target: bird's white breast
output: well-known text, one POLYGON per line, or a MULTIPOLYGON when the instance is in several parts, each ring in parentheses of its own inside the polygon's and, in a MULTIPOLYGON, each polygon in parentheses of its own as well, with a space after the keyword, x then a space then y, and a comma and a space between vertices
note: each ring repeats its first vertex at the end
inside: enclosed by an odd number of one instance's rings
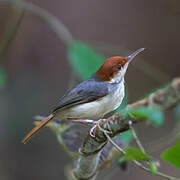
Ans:
POLYGON ((120 105, 123 99, 124 95, 124 82, 120 83, 119 84, 115 90, 104 97, 99 99, 99 100, 91 102, 78 105, 72 107, 64 110, 58 113, 57 116, 62 119, 62 118, 65 119, 69 117, 76 118, 92 119, 94 120, 98 119, 103 118, 104 115, 118 108, 120 105))

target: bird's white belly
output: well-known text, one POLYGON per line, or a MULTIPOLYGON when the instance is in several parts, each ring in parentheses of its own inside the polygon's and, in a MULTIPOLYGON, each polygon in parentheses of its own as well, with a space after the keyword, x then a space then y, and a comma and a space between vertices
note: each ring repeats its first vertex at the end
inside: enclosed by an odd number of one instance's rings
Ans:
POLYGON ((96 101, 73 106, 73 107, 66 109, 65 109, 57 114, 58 117, 62 119, 62 118, 65 119, 69 117, 76 118, 80 118, 97 120, 98 119, 103 118, 104 115, 118 108, 120 105, 123 99, 124 95, 124 85, 122 82, 122 85, 117 88, 114 92, 96 101))

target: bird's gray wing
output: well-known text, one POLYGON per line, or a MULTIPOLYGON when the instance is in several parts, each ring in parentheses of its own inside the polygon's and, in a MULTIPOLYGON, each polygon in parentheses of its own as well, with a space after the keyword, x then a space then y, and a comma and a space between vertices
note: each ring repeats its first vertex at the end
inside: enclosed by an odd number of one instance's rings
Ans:
POLYGON ((58 109, 73 107, 71 106, 78 105, 84 103, 91 102, 99 99, 107 95, 108 93, 108 83, 104 82, 96 81, 96 80, 92 78, 85 81, 84 81, 71 90, 66 93, 60 100, 60 102, 57 107, 52 111, 54 112, 60 110, 58 109))

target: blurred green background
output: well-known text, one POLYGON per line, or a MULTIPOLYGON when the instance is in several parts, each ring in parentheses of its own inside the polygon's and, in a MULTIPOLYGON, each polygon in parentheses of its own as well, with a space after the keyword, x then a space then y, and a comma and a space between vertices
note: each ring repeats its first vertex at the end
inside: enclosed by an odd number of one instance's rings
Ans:
MULTIPOLYGON (((18 20, 21 16, 22 11, 0 2, 0 95, 0 112, 1 116, 0 125, 0 178, 4 180, 34 180, 65 179, 64 172, 64 168, 71 160, 58 144, 54 134, 47 128, 43 129, 31 142, 24 145, 21 142, 22 137, 33 127, 33 116, 38 114, 43 115, 48 115, 58 102, 59 99, 63 94, 74 82, 74 72, 72 70, 72 66, 79 70, 77 76, 79 81, 82 74, 84 74, 83 79, 86 79, 106 57, 118 55, 125 56, 140 47, 146 47, 147 49, 137 57, 128 70, 126 77, 126 85, 128 88, 128 104, 143 97, 153 90, 158 88, 167 83, 173 78, 179 76, 180 68, 179 52, 180 42, 180 4, 178 0, 158 0, 154 1, 132 0, 115 0, 111 1, 105 0, 94 0, 88 1, 78 0, 74 1, 68 0, 32 0, 31 2, 38 6, 43 8, 55 16, 67 26, 69 31, 73 34, 73 38, 87 44, 87 46, 78 42, 69 46, 57 36, 46 23, 41 21, 39 17, 25 13, 19 24, 18 20), (2 52, 3 43, 8 34, 17 23, 20 26, 13 32, 15 36, 10 44, 2 52), (81 67, 83 62, 82 59, 87 59, 87 70, 81 67), (97 61, 96 66, 92 66, 92 63, 88 64, 90 60, 97 61), (94 50, 98 53, 94 55, 94 50), (83 73, 87 71, 87 75, 83 73)), ((174 125, 174 117, 172 112, 167 112, 166 121, 163 127, 156 129, 152 127, 141 124, 137 125, 139 135, 145 145, 161 137, 166 136, 173 130, 174 125)), ((127 174, 117 170, 112 177, 117 179, 161 179, 158 177, 149 175, 136 167, 130 165, 130 169, 127 174)), ((180 172, 173 167, 165 163, 161 163, 161 169, 168 174, 176 176, 180 176, 180 172)), ((154 149, 150 146, 147 146, 150 152, 153 151, 153 155, 158 158, 161 151, 165 146, 158 144, 162 148, 154 149)))

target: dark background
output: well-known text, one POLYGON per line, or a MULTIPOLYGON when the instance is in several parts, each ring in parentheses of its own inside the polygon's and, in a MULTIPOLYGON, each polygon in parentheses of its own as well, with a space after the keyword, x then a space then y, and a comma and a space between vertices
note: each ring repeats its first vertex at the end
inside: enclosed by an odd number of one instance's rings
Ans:
MULTIPOLYGON (((34 180, 65 179, 64 172, 64 168, 71 160, 58 144, 54 134, 47 128, 43 129, 31 142, 24 145, 21 142, 22 137, 33 127, 33 116, 38 114, 43 115, 48 115, 58 100, 68 88, 68 81, 72 72, 68 62, 66 47, 63 42, 58 39, 56 34, 44 23, 37 17, 26 14, 23 19, 14 39, 6 52, 5 56, 1 61, 1 66, 5 68, 8 76, 8 80, 5 87, 0 90, 0 112, 1 116, 0 125, 0 178, 3 180, 34 180)), ((102 53, 106 56, 123 55, 138 48, 143 47, 147 48, 133 64, 129 69, 126 78, 126 82, 129 92, 129 103, 134 101, 166 83, 173 78, 179 76, 180 68, 180 5, 179 0, 159 0, 153 1, 135 0, 93 0, 89 1, 79 0, 74 1, 70 0, 33 0, 32 2, 37 5, 44 8, 56 16, 67 26, 75 39, 79 40, 83 40, 91 44, 97 51, 102 53), (152 64, 159 71, 165 75, 162 76, 151 68, 152 64), (143 62, 149 63, 149 66, 144 66, 143 62)), ((168 134, 173 129, 174 121, 172 114, 168 114, 165 125, 158 129, 142 124, 137 126, 141 140, 145 144, 168 134)), ((120 170, 115 172, 112 179, 160 179, 160 177, 150 175, 142 170, 130 165, 130 169, 128 173, 122 173, 120 170)), ((0 6, 0 41, 5 33, 5 26, 10 22, 12 22, 16 12, 9 6, 0 6)), ((180 177, 180 172, 170 165, 162 161, 160 169, 168 174, 180 177)), ((158 150, 152 155, 158 159, 160 151, 158 150)))

